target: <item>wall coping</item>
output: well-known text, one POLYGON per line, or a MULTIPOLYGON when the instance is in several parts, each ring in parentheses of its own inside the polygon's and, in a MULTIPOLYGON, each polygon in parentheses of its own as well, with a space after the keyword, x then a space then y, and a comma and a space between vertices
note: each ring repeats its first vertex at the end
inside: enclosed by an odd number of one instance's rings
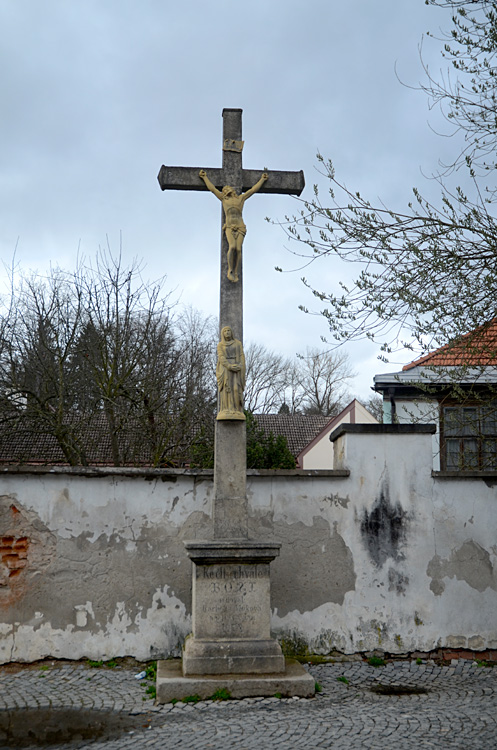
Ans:
POLYGON ((433 478, 438 479, 458 479, 456 480, 472 479, 493 480, 494 483, 497 483, 497 471, 484 470, 480 471, 461 471, 447 470, 437 471, 433 470, 431 473, 433 478))
MULTIPOLYGON (((0 475, 46 475, 83 476, 89 478, 98 478, 109 476, 135 478, 144 478, 149 480, 158 479, 165 481, 175 481, 182 476, 208 479, 213 478, 214 473, 213 469, 167 468, 95 466, 91 467, 56 465, 9 465, 0 467, 0 475)), ((247 469, 247 476, 276 477, 350 477, 350 471, 345 469, 328 470, 304 469, 247 469)))
POLYGON ((436 433, 437 428, 435 424, 413 424, 409 423, 389 424, 342 424, 330 433, 329 439, 332 443, 344 434, 349 433, 353 434, 384 435, 425 434, 432 434, 436 433))

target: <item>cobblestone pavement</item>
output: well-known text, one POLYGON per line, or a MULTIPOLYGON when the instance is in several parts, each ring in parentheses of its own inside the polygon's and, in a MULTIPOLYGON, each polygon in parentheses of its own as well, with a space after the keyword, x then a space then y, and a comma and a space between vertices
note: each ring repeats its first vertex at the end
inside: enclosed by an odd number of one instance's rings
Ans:
MULTIPOLYGON (((78 716, 85 722, 89 714, 122 720, 124 725, 111 727, 97 740, 78 738, 49 746, 53 748, 150 748, 196 750, 205 748, 247 750, 323 748, 401 750, 415 748, 463 748, 467 750, 491 750, 497 747, 497 668, 480 667, 469 661, 458 660, 444 667, 397 660, 377 669, 359 661, 308 667, 323 691, 313 699, 254 698, 236 701, 203 701, 195 704, 183 703, 155 706, 146 691, 147 682, 135 680, 136 667, 92 668, 85 664, 55 662, 14 669, 8 666, 0 667, 0 715, 21 718, 21 724, 26 730, 37 711, 67 709, 68 722, 78 716), (395 695, 372 692, 373 687, 386 691, 399 689, 428 691, 395 695)), ((12 740, 0 740, 0 748, 21 746, 12 740)))

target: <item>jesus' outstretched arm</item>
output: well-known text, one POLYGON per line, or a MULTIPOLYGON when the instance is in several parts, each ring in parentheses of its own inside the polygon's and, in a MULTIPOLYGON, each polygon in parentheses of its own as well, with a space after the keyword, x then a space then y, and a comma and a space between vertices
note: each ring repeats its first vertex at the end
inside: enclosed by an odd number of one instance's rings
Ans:
POLYGON ((222 193, 217 189, 207 176, 206 171, 202 169, 198 172, 200 177, 204 182, 206 186, 218 199, 222 201, 223 199, 222 193))
POLYGON ((264 172, 261 177, 255 185, 247 191, 241 195, 242 200, 245 202, 250 196, 259 191, 268 178, 267 172, 264 172))

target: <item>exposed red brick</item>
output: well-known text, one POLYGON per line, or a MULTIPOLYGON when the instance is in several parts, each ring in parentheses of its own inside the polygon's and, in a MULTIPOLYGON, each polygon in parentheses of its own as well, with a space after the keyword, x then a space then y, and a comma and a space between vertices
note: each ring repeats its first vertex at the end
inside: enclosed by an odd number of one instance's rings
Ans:
POLYGON ((20 559, 18 555, 5 555, 2 561, 6 564, 9 569, 17 569, 24 568, 27 564, 26 560, 20 559))
POLYGON ((17 576, 21 573, 21 569, 20 568, 18 569, 14 569, 10 570, 9 574, 9 578, 12 578, 17 576))
POLYGON ((14 549, 23 548, 27 548, 29 543, 29 541, 28 537, 19 537, 14 543, 14 549))
POLYGON ((15 507, 17 506, 11 505, 10 508, 13 514, 15 515, 20 513, 20 511, 15 507))
POLYGON ((465 659, 475 659, 475 652, 471 650, 458 649, 457 651, 445 652, 448 654, 443 657, 447 659, 453 659, 451 658, 458 659, 456 658, 465 659))
POLYGON ((0 543, 3 545, 12 545, 14 542, 15 538, 12 536, 4 536, 0 538, 0 543))

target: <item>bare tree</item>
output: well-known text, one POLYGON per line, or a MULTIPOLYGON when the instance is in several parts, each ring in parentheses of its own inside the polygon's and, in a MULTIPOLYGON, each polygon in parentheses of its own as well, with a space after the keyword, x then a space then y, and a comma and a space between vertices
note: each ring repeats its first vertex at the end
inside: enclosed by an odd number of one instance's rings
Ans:
POLYGON ((143 280, 139 263, 126 267, 109 252, 100 252, 93 263, 79 265, 74 273, 54 269, 46 276, 22 277, 6 298, 0 321, 0 421, 17 420, 30 425, 30 429, 54 436, 69 464, 84 464, 103 456, 101 444, 109 441, 112 464, 119 465, 126 463, 177 464, 185 461, 202 422, 211 423, 214 415, 216 392, 214 373, 215 336, 212 321, 203 319, 196 311, 188 311, 174 319, 169 295, 164 292, 164 279, 151 284, 143 280))
POLYGON ((439 197, 426 199, 418 188, 413 188, 411 199, 404 209, 368 197, 337 178, 332 161, 318 154, 319 170, 329 183, 324 197, 316 184, 312 198, 301 201, 301 208, 285 227, 296 253, 313 262, 320 258, 340 259, 352 266, 354 281, 340 284, 339 291, 313 287, 303 278, 304 283, 323 306, 321 313, 328 323, 331 335, 338 343, 366 338, 377 343, 384 359, 397 349, 406 347, 422 355, 445 344, 458 346, 462 334, 486 325, 497 316, 497 148, 497 10, 495 0, 425 0, 426 4, 447 8, 450 13, 447 18, 448 28, 430 36, 440 39, 442 56, 449 69, 434 76, 425 65, 426 80, 420 87, 428 96, 430 106, 440 110, 447 120, 447 133, 456 149, 447 164, 440 161, 433 176, 439 187, 439 197))
POLYGON ((305 414, 319 414, 330 416, 337 414, 344 406, 344 400, 346 393, 346 384, 355 374, 352 370, 347 354, 343 352, 331 351, 322 352, 314 348, 308 348, 305 355, 300 356, 298 365, 299 387, 302 400, 302 407, 305 414))
POLYGON ((284 393, 289 384, 292 366, 290 360, 271 351, 262 344, 252 342, 245 348, 246 370, 246 385, 244 394, 245 408, 250 412, 263 414, 277 411, 284 401, 284 393))
POLYGON ((60 447, 69 463, 86 463, 85 450, 78 437, 77 425, 69 424, 66 418, 67 412, 73 408, 75 396, 73 358, 74 348, 82 318, 82 300, 80 294, 74 293, 69 276, 60 270, 54 270, 47 278, 32 276, 23 278, 19 284, 12 286, 10 298, 2 320, 2 334, 0 364, 0 385, 2 409, 1 417, 2 421, 18 420, 21 415, 25 415, 41 429, 55 436, 60 447))
POLYGON ((83 340, 79 341, 79 355, 83 354, 100 407, 105 415, 111 444, 113 463, 117 466, 127 459, 126 452, 132 451, 130 441, 119 440, 124 431, 130 435, 131 419, 140 424, 142 430, 152 426, 154 412, 167 410, 170 405, 162 387, 162 383, 175 378, 177 361, 170 318, 171 305, 168 295, 164 295, 164 278, 152 283, 143 280, 140 266, 136 261, 129 267, 123 267, 120 255, 114 257, 109 251, 100 251, 94 263, 80 269, 74 276, 74 284, 85 300, 85 322, 84 341, 88 346, 82 351, 83 340))
POLYGON ((368 410, 370 414, 376 418, 379 423, 383 423, 383 400, 378 394, 372 393, 368 399, 359 399, 363 406, 368 410))

